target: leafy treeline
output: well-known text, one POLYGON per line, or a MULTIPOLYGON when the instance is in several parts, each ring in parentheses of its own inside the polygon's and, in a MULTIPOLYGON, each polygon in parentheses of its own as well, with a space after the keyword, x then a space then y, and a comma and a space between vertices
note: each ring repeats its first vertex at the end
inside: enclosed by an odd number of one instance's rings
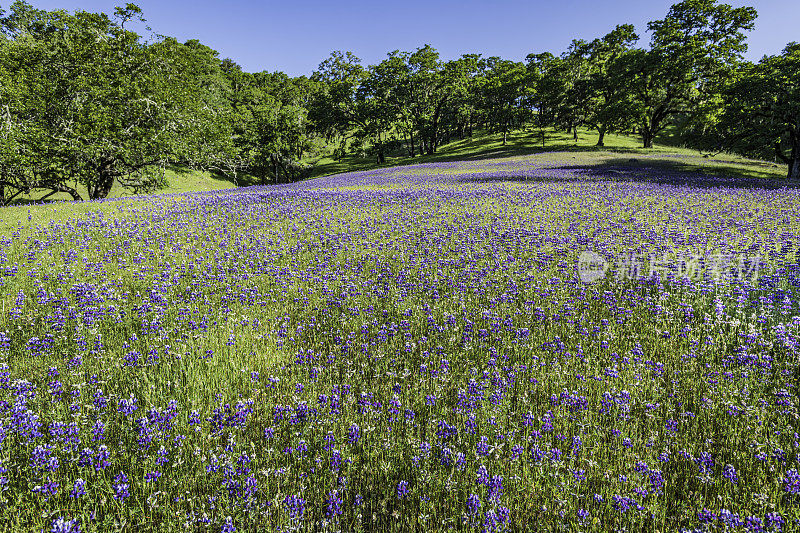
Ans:
POLYGON ((34 191, 104 199, 115 182, 135 192, 153 191, 164 182, 162 169, 172 165, 215 170, 235 179, 244 172, 263 181, 290 181, 309 175, 309 163, 329 145, 335 158, 351 153, 372 154, 381 164, 389 151, 404 150, 408 155, 431 154, 443 143, 481 129, 505 137, 509 131, 531 127, 545 139, 545 127, 577 132, 578 126, 596 129, 600 146, 608 132, 636 131, 647 149, 668 126, 694 147, 779 159, 789 165, 789 177, 800 178, 800 45, 789 43, 781 55, 765 57, 756 65, 742 59, 747 31, 752 29, 757 12, 751 7, 736 8, 710 0, 685 0, 672 6, 664 19, 649 23, 650 44, 643 48, 633 26, 625 24, 592 41, 574 40, 564 54, 536 53, 520 63, 471 53, 447 62, 428 44, 412 52, 393 51, 380 63, 365 67, 353 53, 333 52, 310 77, 292 78, 280 72, 250 73, 194 39, 182 44, 170 37, 154 36, 147 40, 124 26, 131 20, 143 20, 140 8, 130 3, 112 14, 39 10, 20 0, 0 15, 0 197, 4 203, 34 191))

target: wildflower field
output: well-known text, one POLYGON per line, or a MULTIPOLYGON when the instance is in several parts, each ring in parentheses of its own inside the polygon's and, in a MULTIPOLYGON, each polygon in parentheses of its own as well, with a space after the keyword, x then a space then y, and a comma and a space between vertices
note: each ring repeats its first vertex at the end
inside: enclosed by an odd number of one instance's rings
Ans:
POLYGON ((769 182, 724 179, 666 169, 575 165, 568 154, 548 154, 513 160, 429 164, 338 175, 289 185, 34 208, 0 236, 0 530, 57 532, 124 531, 794 531, 800 530, 800 365, 798 358, 800 335, 800 190, 769 182), (585 251, 609 261, 603 275, 586 282, 578 266, 585 251))

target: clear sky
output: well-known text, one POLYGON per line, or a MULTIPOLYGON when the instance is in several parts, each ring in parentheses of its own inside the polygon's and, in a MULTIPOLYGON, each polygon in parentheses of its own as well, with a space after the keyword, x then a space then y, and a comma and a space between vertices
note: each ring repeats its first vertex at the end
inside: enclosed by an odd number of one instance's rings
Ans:
MULTIPOLYGON (((352 51, 367 65, 380 62, 388 51, 397 49, 411 51, 427 43, 438 49, 443 59, 451 59, 468 52, 522 61, 528 53, 547 51, 558 54, 564 51, 573 38, 591 39, 604 35, 617 24, 630 23, 635 25, 645 44, 649 39, 645 32, 647 22, 664 17, 674 0, 504 0, 489 1, 459 0, 294 0, 231 0, 226 2, 207 0, 139 0, 133 2, 143 9, 147 23, 154 32, 175 37, 182 41, 194 38, 218 51, 221 57, 231 57, 247 71, 283 71, 292 76, 311 73, 333 50, 352 51)), ((800 41, 800 0, 728 0, 733 6, 752 5, 759 13, 755 30, 749 34, 748 59, 756 60, 765 54, 778 54, 790 40, 800 41)), ((37 8, 113 12, 114 6, 126 4, 127 0, 27 0, 37 8)), ((7 9, 12 0, 0 0, 0 6, 7 9)))

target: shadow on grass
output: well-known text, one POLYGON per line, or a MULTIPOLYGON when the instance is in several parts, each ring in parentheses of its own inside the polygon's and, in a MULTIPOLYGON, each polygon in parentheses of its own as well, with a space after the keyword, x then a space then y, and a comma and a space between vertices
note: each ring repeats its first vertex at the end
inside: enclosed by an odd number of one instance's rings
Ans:
POLYGON ((541 135, 537 132, 516 132, 509 135, 507 145, 502 145, 500 135, 483 135, 452 141, 439 147, 439 151, 435 153, 418 155, 414 157, 408 156, 404 149, 388 153, 385 164, 377 164, 374 157, 346 156, 339 160, 316 165, 311 177, 320 177, 334 174, 400 166, 440 162, 477 161, 503 158, 527 156, 553 152, 600 152, 639 153, 643 150, 634 147, 606 146, 595 146, 595 139, 582 133, 576 145, 571 135, 564 133, 546 132, 544 145, 541 144, 541 135))
POLYGON ((641 156, 610 158, 598 163, 586 164, 558 165, 537 170, 538 176, 504 177, 476 177, 464 176, 464 181, 485 182, 513 181, 526 183, 547 182, 571 182, 604 181, 618 183, 646 183, 697 188, 730 188, 753 189, 800 189, 800 181, 777 177, 772 164, 763 163, 763 169, 758 169, 754 163, 748 162, 746 168, 726 166, 726 164, 742 164, 736 161, 724 161, 702 164, 698 164, 683 160, 678 155, 671 161, 666 155, 661 159, 649 159, 641 156))

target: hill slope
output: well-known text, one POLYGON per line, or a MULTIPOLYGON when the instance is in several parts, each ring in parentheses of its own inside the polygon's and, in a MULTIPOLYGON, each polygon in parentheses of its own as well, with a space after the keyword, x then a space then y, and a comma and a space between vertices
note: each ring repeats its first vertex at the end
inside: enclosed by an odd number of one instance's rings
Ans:
MULTIPOLYGON (((466 160, 480 160, 521 156, 547 152, 564 151, 574 153, 579 160, 591 165, 595 159, 603 160, 610 154, 620 154, 632 157, 647 155, 649 164, 672 163, 675 155, 687 156, 681 162, 683 170, 700 170, 721 175, 758 178, 783 178, 783 167, 769 162, 751 160, 727 154, 705 159, 697 150, 658 145, 651 149, 640 148, 640 139, 635 136, 607 134, 605 147, 595 147, 596 135, 593 131, 579 130, 578 141, 574 141, 571 134, 549 130, 545 130, 545 141, 543 146, 540 133, 536 130, 509 133, 507 145, 503 145, 499 135, 481 134, 442 145, 435 154, 410 157, 399 151, 388 156, 386 165, 377 165, 372 157, 350 155, 339 160, 324 158, 316 162, 312 177, 316 177, 345 172, 414 164, 466 160)), ((166 176, 168 185, 155 194, 167 194, 227 189, 237 187, 230 179, 222 175, 209 172, 186 169, 168 169, 166 176)), ((108 198, 134 196, 115 184, 108 198)), ((257 185, 252 176, 242 175, 239 185, 257 185)), ((70 201, 68 195, 61 193, 50 198, 57 201, 70 201)), ((23 203, 35 202, 42 194, 23 197, 23 203)))

